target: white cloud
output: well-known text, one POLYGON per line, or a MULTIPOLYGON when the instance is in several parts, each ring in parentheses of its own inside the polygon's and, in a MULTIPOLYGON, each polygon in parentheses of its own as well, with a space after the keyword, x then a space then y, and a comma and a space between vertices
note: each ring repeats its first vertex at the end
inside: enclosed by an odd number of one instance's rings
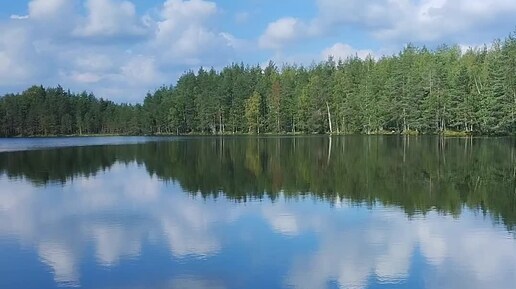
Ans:
POLYGON ((343 25, 354 25, 369 32, 378 39, 388 41, 421 41, 428 42, 457 41, 464 38, 474 37, 479 34, 484 34, 490 30, 493 25, 498 27, 498 33, 501 27, 506 27, 506 33, 510 32, 514 24, 513 17, 516 12, 516 2, 508 0, 494 0, 490 1, 478 0, 423 0, 419 1, 397 0, 364 1, 352 0, 317 0, 319 14, 314 20, 314 24, 322 32, 328 32, 337 29, 343 25))
POLYGON ((90 72, 84 72, 72 71, 69 75, 65 75, 71 80, 77 83, 81 83, 88 84, 95 83, 99 82, 102 78, 103 77, 98 74, 90 72))
MULTIPOLYGON (((199 35, 203 30, 206 31, 207 29, 204 25, 207 21, 217 13, 217 5, 213 2, 201 0, 191 0, 187 1, 177 0, 167 0, 163 5, 161 12, 161 20, 158 21, 158 28, 156 38, 159 43, 164 44, 173 44, 182 40, 182 39, 186 33, 194 33, 197 30, 199 35)), ((185 46, 193 46, 195 45, 190 45, 182 44, 185 46)), ((192 40, 192 42, 196 42, 196 40, 192 40)), ((187 42, 187 40, 182 41, 187 42)))
POLYGON ((201 66, 218 68, 234 61, 258 62, 267 59, 308 64, 312 61, 331 54, 338 58, 357 54, 360 58, 371 51, 358 48, 353 36, 345 33, 352 31, 366 35, 379 42, 374 54, 396 51, 407 41, 431 43, 438 42, 481 43, 504 35, 514 29, 514 16, 516 12, 516 1, 506 0, 420 0, 416 1, 406 0, 316 0, 317 11, 312 19, 284 17, 268 24, 262 34, 254 39, 240 39, 235 32, 222 29, 221 17, 227 16, 238 25, 255 25, 260 17, 255 16, 251 24, 249 9, 229 15, 224 14, 223 7, 219 7, 216 1, 204 0, 162 0, 161 5, 144 13, 137 11, 134 0, 30 0, 26 10, 0 20, 0 94, 21 91, 34 84, 49 86, 61 85, 75 91, 86 90, 94 92, 97 96, 118 101, 140 102, 146 93, 164 84, 173 83, 183 71, 201 66), (289 49, 306 41, 324 42, 330 39, 335 45, 322 51, 293 51, 289 49), (142 77, 136 77, 135 68, 140 63, 144 69, 142 77), (272 50, 275 55, 262 55, 260 49, 272 50))
POLYGON ((75 29, 74 34, 79 36, 88 37, 108 37, 139 36, 144 36, 147 32, 147 27, 144 27, 141 20, 139 20, 136 14, 136 10, 134 4, 128 1, 104 0, 89 0, 84 4, 88 11, 88 14, 84 24, 80 25, 75 29))
POLYGON ((378 27, 390 22, 396 17, 395 13, 403 12, 405 6, 410 4, 411 0, 397 0, 393 1, 385 0, 374 1, 370 0, 361 1, 357 0, 317 0, 317 4, 319 12, 318 16, 314 20, 313 25, 318 27, 322 31, 334 28, 335 25, 342 24, 361 24, 370 27, 378 27))
POLYGON ((130 59, 126 64, 121 67, 121 81, 131 83, 139 82, 145 84, 156 84, 156 82, 164 81, 164 80, 157 68, 155 58, 146 56, 140 55, 130 59))
POLYGON ((374 56, 374 52, 371 50, 362 50, 358 49, 358 50, 354 48, 348 44, 341 43, 337 43, 332 46, 322 51, 322 59, 326 59, 331 56, 337 59, 341 59, 343 60, 349 57, 354 57, 356 56, 364 60, 368 55, 374 56))
POLYGON ((212 24, 213 18, 220 12, 215 2, 200 0, 191 0, 187 1, 177 0, 169 0, 165 2, 161 11, 161 18, 157 23, 157 28, 156 37, 154 42, 155 48, 162 56, 164 62, 191 66, 204 64, 214 61, 220 60, 220 56, 226 54, 232 43, 236 43, 234 38, 228 39, 229 33, 222 33, 217 31, 212 24))
POLYGON ((250 44, 248 41, 241 39, 237 38, 231 34, 226 32, 222 32, 218 34, 224 39, 227 45, 228 46, 235 49, 236 50, 242 50, 244 49, 251 50, 250 44))
POLYGON ((269 24, 266 29, 262 36, 260 37, 259 42, 260 47, 268 49, 278 49, 293 42, 302 38, 306 35, 306 31, 307 27, 302 21, 296 18, 288 17, 286 18, 282 18, 269 24))
POLYGON ((33 0, 28 3, 29 13, 29 17, 33 19, 42 20, 55 20, 64 15, 71 10, 73 6, 75 1, 67 0, 33 0))
POLYGON ((0 86, 7 85, 11 85, 23 83, 33 77, 38 71, 38 67, 35 67, 38 63, 34 56, 34 47, 31 41, 31 36, 29 31, 25 26, 3 25, 0 23, 0 46, 0 86))
POLYGON ((10 16, 10 19, 21 20, 28 19, 29 17, 29 15, 20 15, 14 14, 10 16))
POLYGON ((219 67, 232 61, 238 51, 243 51, 249 47, 248 43, 218 28, 216 24, 221 13, 215 2, 203 0, 171 0, 163 1, 161 6, 142 15, 139 14, 133 2, 128 0, 33 0, 28 3, 28 12, 26 16, 13 15, 4 23, 0 21, 0 28, 4 33, 0 33, 0 94, 21 91, 34 84, 49 86, 61 85, 74 91, 91 90, 96 96, 122 102, 141 102, 147 92, 151 91, 164 84, 173 83, 183 71, 201 66, 212 66, 219 67))
POLYGON ((74 66, 82 70, 99 72, 110 71, 114 66, 113 59, 106 54, 92 52, 92 51, 81 51, 76 53, 80 54, 80 57, 75 56, 71 56, 74 60, 73 66, 74 66))
POLYGON ((279 19, 270 23, 260 39, 261 48, 268 48, 279 49, 302 39, 319 38, 327 36, 342 36, 343 31, 350 29, 366 34, 387 45, 394 43, 400 46, 407 42, 423 42, 427 44, 432 43, 473 41, 479 43, 503 36, 514 29, 514 16, 516 12, 516 1, 508 0, 420 0, 416 1, 410 0, 316 0, 318 11, 314 18, 306 20, 289 17, 279 19), (500 30, 505 34, 499 36, 500 30))
POLYGON ((191 23, 200 23, 204 22, 207 18, 216 14, 218 9, 216 3, 214 2, 202 0, 166 0, 163 6, 162 16, 167 20, 168 24, 176 25, 180 25, 184 22, 191 23))

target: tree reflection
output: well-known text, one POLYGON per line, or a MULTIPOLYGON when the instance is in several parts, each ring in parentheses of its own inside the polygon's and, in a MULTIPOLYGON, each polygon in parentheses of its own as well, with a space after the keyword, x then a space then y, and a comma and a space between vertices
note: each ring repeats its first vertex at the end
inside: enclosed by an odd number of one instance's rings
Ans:
POLYGON ((348 200, 355 204, 371 206, 377 202, 400 207, 410 216, 419 213, 426 213, 432 210, 457 216, 465 206, 485 214, 491 214, 497 221, 501 221, 512 231, 516 222, 516 163, 514 151, 515 142, 512 138, 489 139, 446 139, 430 137, 356 137, 253 138, 249 137, 219 138, 195 138, 169 142, 156 142, 132 145, 81 147, 6 153, 0 153, 0 171, 11 178, 25 177, 37 185, 45 185, 50 182, 65 182, 73 180, 77 176, 91 176, 118 163, 135 163, 145 166, 148 173, 164 181, 178 182, 185 191, 212 197, 224 196, 240 203, 251 199, 277 199, 281 192, 288 198, 313 197, 333 203, 340 200, 348 200))

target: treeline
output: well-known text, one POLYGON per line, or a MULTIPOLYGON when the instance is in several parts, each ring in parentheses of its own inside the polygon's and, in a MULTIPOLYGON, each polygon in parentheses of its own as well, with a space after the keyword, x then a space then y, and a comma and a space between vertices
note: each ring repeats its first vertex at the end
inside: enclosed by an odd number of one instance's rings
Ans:
POLYGON ((110 101, 95 98, 94 95, 86 93, 76 94, 66 91, 62 87, 52 88, 44 88, 40 86, 34 86, 20 94, 10 94, 3 97, 0 101, 0 136, 17 136, 89 134, 140 134, 140 116, 142 109, 141 105, 136 105, 116 104, 110 101))
POLYGON ((452 131, 473 134, 514 134, 516 130, 516 31, 503 40, 494 41, 491 45, 462 52, 459 46, 442 46, 434 51, 409 45, 397 55, 377 59, 352 57, 337 61, 331 59, 308 67, 289 65, 279 68, 272 61, 264 70, 259 66, 230 65, 220 71, 200 69, 197 73, 190 71, 182 75, 175 86, 163 87, 146 97, 143 105, 118 105, 108 101, 96 99, 93 95, 84 93, 76 95, 59 88, 34 87, 18 95, 6 95, 0 101, 0 134, 5 136, 26 135, 104 133, 127 134, 188 134, 192 133, 215 134, 260 133, 339 133, 343 134, 362 133, 366 134, 385 133, 444 133, 452 131))

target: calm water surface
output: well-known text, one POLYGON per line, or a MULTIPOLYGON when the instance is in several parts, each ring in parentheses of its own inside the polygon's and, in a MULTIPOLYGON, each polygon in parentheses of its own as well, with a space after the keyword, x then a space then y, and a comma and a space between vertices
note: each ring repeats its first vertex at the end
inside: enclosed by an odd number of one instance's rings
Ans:
POLYGON ((178 139, 174 137, 109 137, 93 136, 91 137, 53 137, 19 138, 0 138, 0 153, 5 152, 31 150, 68 147, 104 145, 110 145, 133 144, 144 143, 152 141, 168 141, 178 139))
MULTIPOLYGON (((155 288, 159 289, 244 288, 446 288, 450 289, 475 288, 513 289, 516 283, 516 159, 514 139, 456 139, 384 137, 348 137, 242 138, 195 138, 183 139, 113 138, 94 146, 52 148, 52 140, 45 143, 46 149, 36 149, 33 139, 17 140, 13 150, 12 140, 0 140, 0 147, 11 148, 0 154, 0 288, 44 289, 69 287, 111 289, 155 288)), ((54 139, 55 146, 71 140, 54 139)))

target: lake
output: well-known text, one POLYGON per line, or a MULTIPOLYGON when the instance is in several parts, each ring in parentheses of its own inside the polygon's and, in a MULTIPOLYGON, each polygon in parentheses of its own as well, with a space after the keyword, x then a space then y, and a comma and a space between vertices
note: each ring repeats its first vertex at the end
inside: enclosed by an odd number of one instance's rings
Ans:
POLYGON ((456 138, 383 136, 379 137, 356 136, 340 137, 315 136, 311 137, 280 137, 98 138, 0 139, 0 249, 0 288, 48 289, 69 287, 110 289, 293 288, 305 289, 324 288, 428 288, 469 289, 482 288, 513 289, 516 283, 516 140, 512 138, 456 138))

